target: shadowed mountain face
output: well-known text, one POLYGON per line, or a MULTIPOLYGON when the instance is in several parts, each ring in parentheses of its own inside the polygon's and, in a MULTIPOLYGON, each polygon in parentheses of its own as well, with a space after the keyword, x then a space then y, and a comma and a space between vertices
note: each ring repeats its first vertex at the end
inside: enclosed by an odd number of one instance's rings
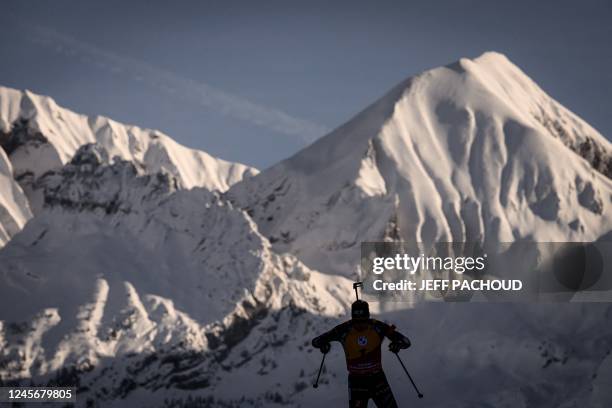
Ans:
MULTIPOLYGON (((611 230, 611 144, 584 122, 549 97, 501 54, 492 53, 425 72, 405 81, 347 123, 298 154, 258 174, 255 170, 182 147, 160 133, 122 125, 105 118, 87 118, 59 108, 48 98, 6 89, 0 92, 1 145, 0 156, 0 332, 0 382, 78 384, 79 405, 114 406, 341 406, 347 403, 341 354, 330 354, 321 388, 316 392, 308 385, 320 357, 309 345, 311 338, 338 322, 352 301, 350 279, 359 275, 359 242, 370 240, 437 241, 595 241, 611 230)), ((524 407, 608 406, 611 398, 600 378, 609 378, 612 311, 608 304, 521 305, 433 304, 383 314, 412 338, 414 346, 407 354, 431 407, 513 406, 524 407)), ((385 361, 390 380, 401 402, 413 397, 395 362, 385 361)))

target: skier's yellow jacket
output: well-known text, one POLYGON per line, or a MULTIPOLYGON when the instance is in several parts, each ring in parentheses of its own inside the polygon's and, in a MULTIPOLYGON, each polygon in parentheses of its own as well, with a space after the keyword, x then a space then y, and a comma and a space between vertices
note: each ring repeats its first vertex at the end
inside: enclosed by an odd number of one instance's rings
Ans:
POLYGON ((347 368, 348 372, 353 375, 367 375, 377 373, 382 371, 381 357, 381 346, 385 337, 391 340, 391 344, 399 349, 403 349, 410 346, 410 342, 408 338, 396 331, 394 326, 385 323, 374 319, 352 319, 335 327, 331 330, 313 339, 312 343, 315 348, 322 348, 331 341, 337 341, 341 343, 345 353, 347 368))

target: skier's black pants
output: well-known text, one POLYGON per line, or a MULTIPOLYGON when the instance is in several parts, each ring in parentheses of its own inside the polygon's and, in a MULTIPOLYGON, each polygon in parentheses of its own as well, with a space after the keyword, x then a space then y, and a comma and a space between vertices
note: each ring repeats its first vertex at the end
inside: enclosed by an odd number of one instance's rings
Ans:
POLYGON ((397 404, 387 380, 383 371, 377 373, 365 375, 359 375, 349 374, 348 382, 349 388, 349 407, 354 408, 367 407, 368 401, 371 397, 378 408, 397 408, 397 404))

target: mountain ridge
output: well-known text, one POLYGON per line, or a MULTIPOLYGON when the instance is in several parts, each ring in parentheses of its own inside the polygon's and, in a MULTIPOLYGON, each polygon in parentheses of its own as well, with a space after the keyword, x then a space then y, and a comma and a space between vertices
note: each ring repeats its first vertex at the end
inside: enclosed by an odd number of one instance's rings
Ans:
POLYGON ((15 193, 0 200, 0 247, 21 229, 31 216, 41 211, 44 203, 40 201, 40 196, 34 187, 38 179, 48 172, 58 170, 70 161, 81 146, 93 143, 98 144, 98 150, 103 150, 106 163, 112 163, 116 158, 129 161, 149 174, 155 174, 162 171, 176 177, 180 188, 204 187, 210 190, 224 191, 232 184, 243 178, 256 174, 257 170, 248 166, 215 158, 204 152, 184 147, 159 131, 141 128, 131 125, 125 125, 103 116, 88 117, 58 106, 52 98, 0 86, 0 141, 3 183, 12 185, 6 189, 15 193))
MULTIPOLYGON (((178 176, 185 188, 191 188, 196 186, 223 191, 231 184, 245 176, 254 175, 258 170, 248 166, 215 158, 204 152, 182 146, 160 131, 122 124, 104 116, 88 116, 79 114, 58 106, 52 98, 35 94, 29 91, 20 91, 5 87, 0 87, 0 127, 4 135, 0 140, 4 139, 6 145, 9 134, 15 125, 21 125, 24 131, 30 131, 29 139, 34 139, 40 144, 49 143, 54 151, 53 157, 48 158, 56 163, 46 163, 42 169, 28 169, 26 163, 23 170, 19 167, 19 163, 13 163, 17 174, 29 170, 37 176, 52 168, 67 163, 79 147, 87 143, 98 143, 108 150, 109 159, 117 156, 140 164, 153 173, 164 167, 171 173, 178 176), (193 168, 200 168, 200 173, 194 173, 193 168)), ((13 155, 22 146, 15 145, 8 155, 13 155)), ((11 139, 20 139, 18 135, 11 139)))

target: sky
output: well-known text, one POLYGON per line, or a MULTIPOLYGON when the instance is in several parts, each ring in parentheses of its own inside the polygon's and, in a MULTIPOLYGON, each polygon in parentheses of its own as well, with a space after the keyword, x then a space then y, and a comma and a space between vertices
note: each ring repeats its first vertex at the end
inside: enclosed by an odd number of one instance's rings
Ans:
POLYGON ((320 2, 256 1, 102 1, 62 0, 48 1, 0 0, 1 47, 0 84, 52 96, 59 104, 81 113, 106 115, 118 121, 161 130, 183 144, 228 160, 246 163, 262 169, 282 160, 351 118, 402 80, 421 71, 492 50, 504 53, 548 93, 608 137, 612 137, 612 23, 612 1, 481 1, 437 0, 392 2, 332 1, 320 2))

